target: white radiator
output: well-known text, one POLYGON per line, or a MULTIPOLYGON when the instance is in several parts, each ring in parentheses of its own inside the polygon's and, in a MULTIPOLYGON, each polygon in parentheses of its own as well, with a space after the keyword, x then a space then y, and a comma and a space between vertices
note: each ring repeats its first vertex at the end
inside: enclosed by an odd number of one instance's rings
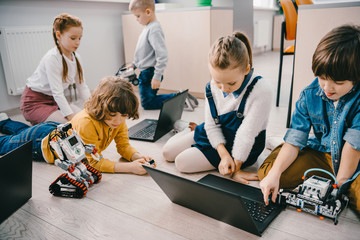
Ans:
POLYGON ((13 95, 21 95, 26 85, 26 80, 36 69, 41 59, 46 52, 55 45, 52 35, 52 26, 40 26, 38 27, 4 27, 0 28, 0 50, 1 58, 8 90, 8 94, 13 95))
POLYGON ((259 20, 254 23, 254 47, 257 48, 261 47, 265 47, 269 45, 271 46, 271 39, 272 33, 271 35, 272 30, 271 21, 267 20, 259 20))

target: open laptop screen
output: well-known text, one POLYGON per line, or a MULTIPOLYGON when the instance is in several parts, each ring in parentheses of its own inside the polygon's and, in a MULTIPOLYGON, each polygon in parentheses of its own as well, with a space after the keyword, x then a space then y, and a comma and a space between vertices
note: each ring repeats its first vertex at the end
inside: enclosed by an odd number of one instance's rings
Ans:
POLYGON ((30 199, 32 195, 32 142, 30 141, 17 148, 10 152, 0 157, 0 169, 2 170, 0 176, 0 189, 1 193, 0 202, 0 224, 4 221, 30 199))

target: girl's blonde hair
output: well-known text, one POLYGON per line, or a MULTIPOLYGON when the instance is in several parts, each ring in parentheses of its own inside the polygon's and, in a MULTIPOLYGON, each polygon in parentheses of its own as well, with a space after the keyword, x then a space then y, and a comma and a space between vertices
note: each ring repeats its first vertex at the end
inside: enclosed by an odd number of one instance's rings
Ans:
POLYGON ((155 9, 155 1, 153 0, 131 0, 130 4, 129 5, 129 9, 130 11, 137 10, 145 11, 146 9, 150 9, 154 11, 155 9))
MULTIPOLYGON (((62 60, 63 70, 62 78, 63 82, 67 82, 68 67, 59 44, 56 36, 56 32, 59 31, 62 35, 68 28, 73 27, 81 27, 82 29, 82 24, 81 20, 77 17, 70 15, 66 13, 64 13, 55 17, 55 19, 53 25, 53 37, 57 48, 62 56, 62 60)), ((77 67, 77 71, 79 76, 79 83, 82 83, 83 79, 83 73, 82 68, 79 61, 76 56, 77 55, 74 55, 76 60, 77 67)))
POLYGON ((99 85, 93 92, 89 100, 85 102, 84 107, 87 112, 90 116, 96 120, 101 121, 105 120, 111 113, 115 113, 119 112, 121 114, 126 115, 130 118, 135 119, 139 119, 138 108, 139 104, 138 99, 134 93, 132 86, 129 82, 124 80, 119 77, 114 76, 110 76, 102 79, 99 85))
POLYGON ((214 43, 210 49, 209 56, 209 62, 213 68, 217 68, 224 69, 228 68, 233 69, 240 67, 243 70, 245 70, 249 64, 251 69, 252 65, 252 52, 250 44, 248 38, 243 34, 239 32, 234 32, 232 35, 221 37, 214 43))

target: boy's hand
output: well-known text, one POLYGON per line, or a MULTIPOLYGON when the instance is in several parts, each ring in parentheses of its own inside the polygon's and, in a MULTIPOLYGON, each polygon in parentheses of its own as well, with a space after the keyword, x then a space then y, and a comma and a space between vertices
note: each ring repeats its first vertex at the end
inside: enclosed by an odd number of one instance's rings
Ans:
POLYGON ((233 173, 235 170, 235 163, 231 156, 229 155, 225 155, 227 156, 222 157, 218 167, 220 174, 224 175, 233 174, 233 173))
MULTIPOLYGON (((141 160, 143 160, 143 164, 151 165, 150 164, 147 163, 149 162, 153 159, 149 156, 144 156, 137 152, 136 153, 135 152, 131 158, 132 161, 141 160)), ((156 166, 156 162, 153 163, 155 164, 152 164, 151 166, 155 168, 156 166)))
POLYGON ((265 204, 268 205, 269 203, 269 196, 272 192, 272 198, 271 200, 275 203, 279 188, 280 175, 272 174, 271 175, 271 170, 268 175, 260 182, 260 188, 263 194, 265 204))
POLYGON ((147 172, 143 167, 142 165, 147 163, 146 162, 144 159, 139 159, 129 163, 131 165, 130 170, 130 172, 138 175, 145 175, 147 172))
POLYGON ((248 172, 240 170, 236 171, 235 171, 232 177, 234 180, 245 184, 249 184, 248 180, 249 181, 258 181, 259 179, 257 173, 248 172))
POLYGON ((160 80, 152 79, 151 84, 152 89, 159 89, 160 87, 161 81, 160 80))
POLYGON ((135 69, 135 66, 131 63, 129 63, 125 65, 125 68, 128 69, 132 68, 135 69))

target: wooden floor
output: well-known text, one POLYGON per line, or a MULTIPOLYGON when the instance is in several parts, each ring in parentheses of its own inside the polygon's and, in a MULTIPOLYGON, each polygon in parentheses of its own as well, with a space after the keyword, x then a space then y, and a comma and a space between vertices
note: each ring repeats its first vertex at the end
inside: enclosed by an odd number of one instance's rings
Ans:
MULTIPOLYGON (((277 239, 360 239, 360 220, 351 209, 345 209, 340 216, 338 225, 335 226, 331 220, 322 220, 312 215, 298 212, 294 209, 289 207, 275 219, 261 237, 256 236, 178 205, 172 203, 155 183, 149 175, 141 176, 129 174, 104 174, 101 182, 92 186, 84 199, 73 199, 54 197, 48 191, 49 184, 63 172, 60 168, 45 163, 33 162, 33 189, 32 198, 21 208, 0 225, 0 239, 138 239, 277 239)), ((271 148, 279 143, 286 130, 285 127, 290 76, 291 62, 290 57, 285 59, 281 105, 278 109, 273 106, 268 129, 267 147, 271 148)), ((197 180, 208 173, 188 174, 182 174, 177 171, 173 163, 166 162, 161 155, 161 149, 164 144, 174 133, 170 133, 154 143, 131 141, 132 145, 143 153, 152 156, 156 161, 159 169, 173 173, 192 180, 197 180)), ((270 52, 254 58, 254 67, 266 78, 274 82, 274 93, 276 89, 278 54, 270 52)), ((182 119, 194 121, 199 123, 203 121, 203 109, 204 101, 200 99, 200 106, 193 112, 184 111, 182 119)), ((117 161, 120 157, 116 152, 114 143, 103 154, 117 161)), ((141 119, 148 118, 157 118, 159 111, 141 111, 141 119)), ((262 153, 256 165, 248 169, 254 172, 269 152, 268 148, 262 153)), ((13 119, 22 120, 21 115, 12 115, 13 119)), ((134 125, 137 121, 128 121, 129 126, 134 125)), ((258 186, 258 182, 251 182, 251 185, 258 186)), ((212 174, 219 174, 212 170, 212 174)))

